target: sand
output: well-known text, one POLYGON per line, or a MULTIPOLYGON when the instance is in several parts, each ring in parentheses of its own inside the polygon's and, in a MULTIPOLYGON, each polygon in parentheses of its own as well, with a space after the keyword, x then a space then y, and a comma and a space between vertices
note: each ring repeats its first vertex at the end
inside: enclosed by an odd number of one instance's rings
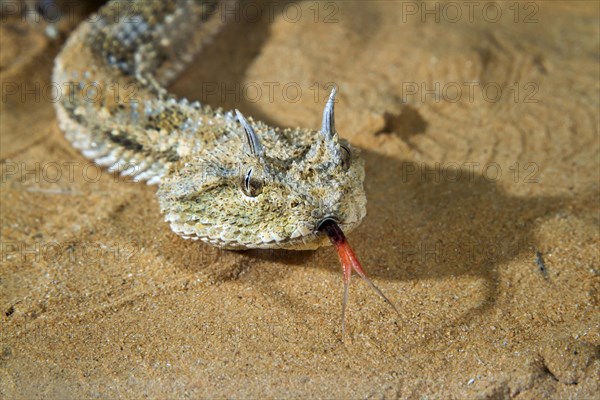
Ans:
POLYGON ((154 187, 133 183, 92 166, 66 141, 57 126, 49 87, 53 60, 70 29, 87 13, 71 3, 70 19, 61 21, 57 40, 47 37, 41 28, 5 11, 0 30, 2 98, 0 112, 1 150, 0 397, 5 398, 301 398, 597 398, 600 373, 598 289, 599 237, 599 2, 420 3, 391 1, 295 2, 248 2, 171 88, 175 93, 216 106, 234 108, 274 125, 317 127, 331 81, 340 87, 336 118, 339 133, 361 149, 366 161, 368 216, 348 238, 369 274, 401 311, 398 316, 356 277, 352 284, 345 340, 340 333, 342 282, 340 265, 331 246, 314 252, 274 251, 227 252, 177 237, 160 216, 154 187), (256 5, 262 7, 262 18, 256 18, 256 5))

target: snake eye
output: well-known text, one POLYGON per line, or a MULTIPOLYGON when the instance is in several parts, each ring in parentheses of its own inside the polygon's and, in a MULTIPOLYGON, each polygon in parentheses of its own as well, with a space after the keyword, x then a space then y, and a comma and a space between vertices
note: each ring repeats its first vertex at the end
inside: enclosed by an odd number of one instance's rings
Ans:
POLYGON ((344 170, 346 170, 350 167, 351 161, 351 153, 350 149, 346 146, 345 145, 341 145, 341 157, 342 161, 341 165, 344 170))
POLYGON ((251 166, 242 177, 241 182, 241 187, 244 194, 250 197, 254 197, 259 195, 262 191, 263 186, 264 182, 262 171, 257 167, 251 166))

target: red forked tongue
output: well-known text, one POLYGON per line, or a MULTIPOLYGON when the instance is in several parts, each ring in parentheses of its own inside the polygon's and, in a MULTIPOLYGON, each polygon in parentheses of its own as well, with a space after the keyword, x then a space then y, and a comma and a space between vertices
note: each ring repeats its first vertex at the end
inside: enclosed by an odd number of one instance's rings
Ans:
POLYGON ((327 234, 330 240, 335 247, 343 269, 344 293, 342 308, 342 336, 344 335, 345 329, 345 315, 348 298, 349 285, 351 277, 352 269, 386 302, 399 314, 395 306, 382 292, 378 287, 373 284, 366 274, 344 235, 340 227, 332 220, 327 220, 318 228, 327 234))

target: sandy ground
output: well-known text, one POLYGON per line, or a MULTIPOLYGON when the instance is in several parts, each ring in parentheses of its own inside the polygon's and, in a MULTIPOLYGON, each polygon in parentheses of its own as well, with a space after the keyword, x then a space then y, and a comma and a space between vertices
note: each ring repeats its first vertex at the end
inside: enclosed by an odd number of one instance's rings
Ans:
POLYGON ((171 88, 180 95, 243 112, 275 125, 318 127, 329 81, 341 88, 335 117, 341 135, 363 150, 367 173, 368 217, 349 237, 370 276, 398 306, 401 315, 395 314, 358 279, 353 280, 346 338, 340 335, 341 271, 332 247, 312 252, 227 252, 178 238, 162 220, 153 187, 132 183, 92 166, 66 142, 57 126, 49 89, 52 61, 70 28, 82 17, 78 11, 60 25, 60 38, 53 40, 17 16, 4 14, 0 32, 1 142, 0 398, 230 397, 249 398, 597 398, 600 373, 598 289, 599 239, 599 2, 482 3, 427 3, 390 1, 300 2, 257 2, 244 8, 171 88), (263 7, 262 18, 255 20, 256 5, 263 7))

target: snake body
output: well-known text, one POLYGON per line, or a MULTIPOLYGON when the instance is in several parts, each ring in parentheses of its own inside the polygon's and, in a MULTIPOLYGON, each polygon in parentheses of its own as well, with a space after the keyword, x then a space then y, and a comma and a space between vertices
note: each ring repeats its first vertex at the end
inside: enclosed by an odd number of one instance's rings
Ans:
POLYGON ((366 213, 366 199, 363 187, 364 163, 355 148, 339 137, 334 124, 334 90, 325 106, 322 126, 318 129, 286 129, 271 127, 235 112, 216 109, 172 95, 165 88, 216 33, 222 24, 221 12, 223 3, 179 0, 163 1, 111 1, 79 26, 71 35, 54 62, 53 81, 64 89, 64 94, 56 104, 59 125, 72 145, 97 164, 148 183, 158 185, 157 194, 161 210, 173 231, 185 238, 199 239, 215 246, 228 249, 264 248, 313 249, 328 243, 327 235, 318 228, 325 221, 333 220, 347 233, 359 225, 366 213))

